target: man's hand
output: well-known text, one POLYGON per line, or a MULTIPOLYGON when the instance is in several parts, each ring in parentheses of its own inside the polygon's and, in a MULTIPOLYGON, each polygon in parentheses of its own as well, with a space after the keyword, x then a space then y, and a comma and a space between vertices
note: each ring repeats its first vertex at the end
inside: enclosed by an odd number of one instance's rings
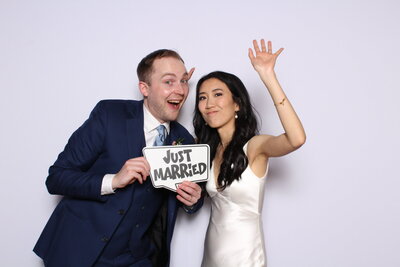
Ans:
POLYGON ((141 185, 145 181, 147 177, 150 173, 150 167, 147 161, 144 157, 137 157, 139 158, 134 158, 127 160, 119 172, 117 173, 113 179, 112 184, 113 189, 122 188, 126 187, 128 185, 133 183, 137 180, 141 185))
POLYGON ((193 73, 195 70, 195 68, 191 68, 188 74, 187 80, 189 81, 190 80, 192 75, 193 75, 193 73))
POLYGON ((191 206, 197 203, 198 200, 200 199, 202 190, 200 186, 197 184, 193 182, 187 181, 183 181, 179 186, 177 190, 177 199, 187 206, 191 206))

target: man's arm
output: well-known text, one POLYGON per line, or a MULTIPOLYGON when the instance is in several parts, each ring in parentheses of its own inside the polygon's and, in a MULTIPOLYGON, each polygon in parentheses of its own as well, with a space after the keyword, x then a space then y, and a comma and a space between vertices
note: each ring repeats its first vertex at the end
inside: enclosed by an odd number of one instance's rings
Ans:
POLYGON ((46 183, 47 188, 50 194, 55 194, 78 198, 105 201, 106 198, 101 196, 101 186, 103 178, 105 174, 101 173, 94 173, 89 171, 91 167, 102 152, 104 139, 105 139, 107 118, 102 102, 99 102, 91 113, 87 121, 78 129, 73 133, 63 151, 59 155, 56 161, 50 168, 46 183))

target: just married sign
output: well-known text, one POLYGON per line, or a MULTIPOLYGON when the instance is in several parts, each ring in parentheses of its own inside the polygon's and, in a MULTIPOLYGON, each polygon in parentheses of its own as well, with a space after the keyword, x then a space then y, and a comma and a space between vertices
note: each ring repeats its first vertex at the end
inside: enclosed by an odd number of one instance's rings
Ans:
POLYGON ((159 188, 165 188, 174 191, 176 191, 178 185, 186 180, 194 182, 200 182, 207 181, 209 177, 210 157, 209 145, 200 144, 202 145, 185 145, 163 146, 147 147, 143 148, 143 154, 149 163, 150 167, 150 177, 154 187, 159 188))

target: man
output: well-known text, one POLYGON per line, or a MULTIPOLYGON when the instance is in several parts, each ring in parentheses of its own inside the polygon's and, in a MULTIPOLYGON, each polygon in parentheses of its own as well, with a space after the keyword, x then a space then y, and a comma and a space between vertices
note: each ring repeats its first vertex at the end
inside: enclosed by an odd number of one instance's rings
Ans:
POLYGON ((149 164, 142 155, 142 148, 146 146, 170 144, 179 139, 185 144, 194 142, 193 138, 184 127, 175 121, 188 94, 188 81, 193 71, 187 72, 182 59, 175 51, 163 49, 155 51, 142 59, 138 66, 139 88, 144 97, 144 101, 122 100, 110 100, 100 101, 92 112, 89 118, 70 138, 64 150, 50 169, 46 183, 49 193, 64 196, 50 218, 34 249, 35 253, 42 258, 46 266, 62 267, 67 266, 77 267, 94 266, 168 266, 171 240, 178 206, 183 204, 183 208, 190 214, 202 206, 201 187, 193 182, 185 182, 180 185, 176 193, 163 189, 155 189, 147 178, 149 174, 149 164))

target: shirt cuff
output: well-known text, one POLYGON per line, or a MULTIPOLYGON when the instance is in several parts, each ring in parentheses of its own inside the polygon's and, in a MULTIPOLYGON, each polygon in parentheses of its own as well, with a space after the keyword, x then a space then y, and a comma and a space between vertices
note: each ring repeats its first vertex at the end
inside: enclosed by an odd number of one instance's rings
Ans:
POLYGON ((113 190, 112 185, 112 181, 115 175, 116 174, 106 174, 103 178, 102 182, 101 191, 101 195, 106 195, 115 193, 115 190, 113 190))

